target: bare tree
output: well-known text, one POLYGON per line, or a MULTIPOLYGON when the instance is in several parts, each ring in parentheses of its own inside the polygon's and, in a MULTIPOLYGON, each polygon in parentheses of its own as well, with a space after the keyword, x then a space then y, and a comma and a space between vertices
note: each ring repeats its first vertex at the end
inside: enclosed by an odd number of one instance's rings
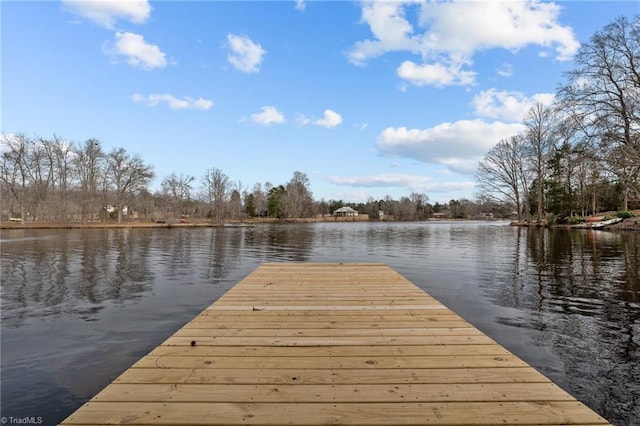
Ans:
POLYGON ((298 171, 294 171, 292 178, 286 186, 286 194, 283 201, 284 203, 284 212, 287 217, 299 218, 300 217, 307 217, 313 214, 313 201, 312 194, 309 188, 310 183, 306 174, 298 171))
POLYGON ((243 211, 241 193, 235 188, 230 191, 229 198, 229 211, 231 219, 241 219, 243 216, 243 211))
POLYGON ((408 197, 402 196, 397 204, 397 215, 396 219, 402 221, 410 221, 415 220, 416 214, 416 204, 408 197))
POLYGON ((195 180, 194 176, 182 174, 178 175, 172 172, 172 174, 164 178, 161 183, 162 190, 165 196, 169 198, 169 204, 171 205, 174 218, 180 218, 185 213, 185 203, 190 201, 192 188, 191 183, 195 180))
POLYGON ((420 220, 424 220, 427 216, 427 203, 429 199, 426 193, 422 193, 412 192, 409 197, 415 206, 415 219, 420 220))
POLYGON ((56 141, 43 138, 39 138, 37 145, 37 149, 41 152, 41 159, 42 167, 47 173, 47 188, 45 188, 45 194, 41 202, 43 206, 40 215, 43 220, 59 220, 57 205, 59 206, 59 202, 58 195, 60 191, 58 175, 56 166, 55 149, 56 141))
MULTIPOLYGON (((117 210, 117 219, 118 223, 122 223, 122 214, 126 203, 131 199, 131 195, 137 190, 145 187, 154 175, 152 165, 146 165, 138 155, 131 155, 123 148, 115 148, 106 156, 107 168, 107 177, 114 186, 115 194, 115 207, 117 210)), ((130 206, 127 206, 127 212, 130 213, 130 206)))
POLYGON ((41 139, 40 142, 45 153, 51 181, 51 193, 49 197, 49 201, 48 214, 49 218, 64 222, 69 221, 70 207, 70 194, 74 176, 72 164, 72 159, 74 155, 72 145, 68 142, 54 135, 53 139, 41 139))
POLYGON ((370 196, 369 196, 367 200, 366 206, 367 206, 366 210, 369 215, 369 219, 376 220, 380 219, 380 210, 379 202, 374 198, 370 196))
POLYGON ((537 208, 537 219, 539 223, 546 218, 545 195, 544 187, 548 172, 547 164, 555 150, 556 141, 555 139, 556 123, 552 108, 543 105, 538 103, 528 111, 524 121, 526 128, 524 138, 528 149, 530 153, 529 156, 535 184, 535 200, 537 208))
POLYGON ((382 207, 383 207, 384 217, 385 220, 397 220, 398 214, 398 204, 391 196, 387 194, 383 199, 381 203, 382 207))
POLYGON ((243 209, 242 200, 244 195, 246 198, 246 189, 240 180, 233 182, 231 182, 230 187, 231 190, 229 200, 229 211, 232 219, 239 219, 243 218, 243 209))
POLYGON ((32 141, 30 148, 27 151, 27 174, 30 184, 28 212, 33 220, 37 220, 44 219, 42 208, 49 197, 53 179, 53 171, 43 143, 41 138, 38 142, 32 141))
MULTIPOLYGON (((8 189, 17 204, 20 214, 20 219, 24 222, 26 218, 25 202, 28 182, 28 171, 27 156, 32 142, 25 134, 19 134, 8 136, 3 134, 1 143, 3 147, 1 177, 4 184, 8 189)), ((9 209, 9 215, 13 217, 15 213, 12 203, 9 209)))
POLYGON ((527 211, 526 204, 529 180, 527 176, 526 165, 527 161, 524 140, 522 135, 516 135, 506 140, 502 140, 485 155, 484 159, 480 162, 476 176, 478 186, 480 194, 499 202, 507 204, 516 211, 518 222, 523 221, 527 211))
POLYGON ((74 147, 74 156, 72 163, 74 169, 77 176, 80 188, 80 200, 81 220, 84 222, 95 219, 96 205, 98 201, 98 191, 100 180, 104 173, 106 167, 105 160, 105 155, 102 149, 100 140, 95 139, 88 139, 83 144, 74 147))
POLYGON ((253 196, 253 200, 254 210, 253 214, 257 216, 262 216, 266 215, 267 207, 267 197, 265 193, 262 189, 262 185, 260 183, 256 183, 253 188, 252 194, 253 196))
POLYGON ((628 197, 630 189, 639 192, 640 166, 640 69, 640 14, 630 20, 625 17, 620 17, 592 36, 589 42, 583 44, 574 59, 575 68, 565 74, 569 82, 560 88, 559 93, 564 109, 571 111, 572 115, 588 137, 598 141, 601 150, 609 153, 608 158, 615 161, 611 166, 624 188, 623 208, 628 209, 628 197))
POLYGON ((224 209, 228 194, 229 188, 229 178, 220 169, 214 168, 210 168, 205 174, 202 179, 202 190, 205 200, 209 203, 211 214, 211 220, 220 223, 224 217, 224 209))
POLYGON ((72 187, 75 183, 72 162, 74 154, 72 144, 67 141, 62 140, 54 135, 55 144, 54 148, 55 162, 57 170, 59 191, 59 198, 60 202, 59 207, 60 211, 59 216, 65 222, 69 220, 70 198, 72 187))
POLYGON ((143 219, 147 219, 158 218, 159 215, 162 214, 162 208, 164 204, 165 200, 160 193, 157 192, 153 194, 149 192, 148 188, 142 188, 138 191, 137 198, 139 211, 143 219))

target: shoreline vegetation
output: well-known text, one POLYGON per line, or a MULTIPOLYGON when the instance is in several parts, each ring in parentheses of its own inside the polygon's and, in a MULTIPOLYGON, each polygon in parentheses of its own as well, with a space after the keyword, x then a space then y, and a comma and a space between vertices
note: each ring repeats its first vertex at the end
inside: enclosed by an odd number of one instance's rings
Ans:
MULTIPOLYGON (((127 222, 96 222, 92 223, 74 222, 65 223, 44 221, 38 222, 10 222, 4 221, 0 222, 0 230, 46 229, 107 229, 130 228, 207 228, 230 227, 248 227, 266 224, 320 223, 325 222, 333 223, 373 222, 401 222, 396 220, 373 220, 363 215, 352 217, 337 217, 333 216, 296 218, 256 218, 234 219, 218 223, 204 220, 184 221, 159 221, 155 222, 138 220, 134 220, 127 222)), ((473 219, 431 218, 422 221, 424 222, 445 221, 467 221, 473 219)), ((492 219, 496 221, 505 219, 492 219)))
POLYGON ((584 222, 576 224, 557 224, 551 225, 544 221, 539 223, 534 221, 511 222, 510 226, 531 227, 556 228, 565 228, 585 230, 623 231, 631 231, 640 232, 640 217, 636 216, 631 218, 621 219, 619 221, 605 220, 590 222, 584 222))
MULTIPOLYGON (((338 222, 342 223, 365 222, 375 222, 396 223, 402 221, 394 220, 372 220, 364 215, 360 217, 338 217, 332 216, 301 218, 250 218, 224 221, 219 223, 201 220, 187 221, 159 221, 155 222, 136 220, 118 223, 114 222, 95 222, 91 223, 75 222, 69 222, 65 223, 44 221, 40 222, 10 222, 4 221, 0 222, 0 230, 50 229, 127 229, 134 228, 138 229, 145 228, 207 228, 230 227, 251 227, 266 224, 281 224, 338 222)), ((551 224, 547 221, 511 221, 509 226, 530 227, 563 228, 593 230, 620 231, 633 231, 640 232, 640 210, 637 210, 634 216, 626 218, 612 219, 612 214, 593 216, 583 222, 572 224, 551 224)), ((488 221, 509 220, 507 218, 462 219, 458 218, 428 218, 420 222, 471 221, 488 221)))

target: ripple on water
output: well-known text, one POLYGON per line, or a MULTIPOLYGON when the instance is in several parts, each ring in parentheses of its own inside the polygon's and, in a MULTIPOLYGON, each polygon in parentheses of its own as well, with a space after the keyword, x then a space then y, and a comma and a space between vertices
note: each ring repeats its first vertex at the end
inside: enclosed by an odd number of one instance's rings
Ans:
POLYGON ((617 235, 515 228, 501 223, 463 222, 432 222, 424 223, 326 223, 207 229, 81 230, 30 231, 2 236, 2 415, 20 416, 20 407, 39 407, 51 424, 61 420, 151 348, 159 344, 262 262, 277 261, 341 262, 385 262, 511 350, 529 362, 614 423, 625 426, 640 418, 640 331, 640 237, 633 234, 617 235))

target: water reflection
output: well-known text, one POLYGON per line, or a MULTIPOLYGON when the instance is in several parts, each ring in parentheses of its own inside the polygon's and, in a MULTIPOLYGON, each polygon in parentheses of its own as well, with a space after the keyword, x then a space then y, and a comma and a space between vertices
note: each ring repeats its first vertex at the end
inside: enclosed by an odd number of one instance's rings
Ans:
POLYGON ((513 263, 499 280, 483 280, 486 292, 498 306, 516 309, 516 315, 497 317, 498 323, 526 330, 530 342, 552 353, 562 360, 561 368, 543 368, 544 372, 592 407, 596 407, 605 417, 618 424, 629 424, 630 419, 640 419, 640 384, 637 380, 640 375, 640 306, 637 302, 640 294, 638 236, 582 231, 532 229, 519 232, 513 243, 513 263))
POLYGON ((359 262, 386 262, 615 423, 626 426, 640 417, 640 235, 515 228, 499 223, 439 222, 435 223, 325 223, 203 229, 152 229, 24 231, 2 233, 2 415, 44 415, 51 424, 61 420, 144 354, 157 345, 261 263, 270 261, 359 262))
POLYGON ((92 319, 101 308, 100 303, 107 300, 132 300, 148 289, 153 281, 154 276, 149 264, 150 236, 148 232, 133 232, 125 230, 89 231, 85 230, 69 231, 69 235, 60 235, 50 238, 36 238, 3 243, 2 252, 2 319, 3 327, 17 327, 28 318, 75 313, 88 320, 92 319))

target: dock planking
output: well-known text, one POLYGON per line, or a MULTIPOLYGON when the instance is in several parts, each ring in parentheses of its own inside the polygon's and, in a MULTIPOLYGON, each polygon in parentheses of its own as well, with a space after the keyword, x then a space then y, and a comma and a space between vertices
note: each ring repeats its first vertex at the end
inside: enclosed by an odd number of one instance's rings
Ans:
POLYGON ((600 425, 609 423, 556 385, 385 264, 348 264, 264 263, 158 347, 145 356, 64 421, 62 425, 284 425, 490 425, 495 424, 600 425))

